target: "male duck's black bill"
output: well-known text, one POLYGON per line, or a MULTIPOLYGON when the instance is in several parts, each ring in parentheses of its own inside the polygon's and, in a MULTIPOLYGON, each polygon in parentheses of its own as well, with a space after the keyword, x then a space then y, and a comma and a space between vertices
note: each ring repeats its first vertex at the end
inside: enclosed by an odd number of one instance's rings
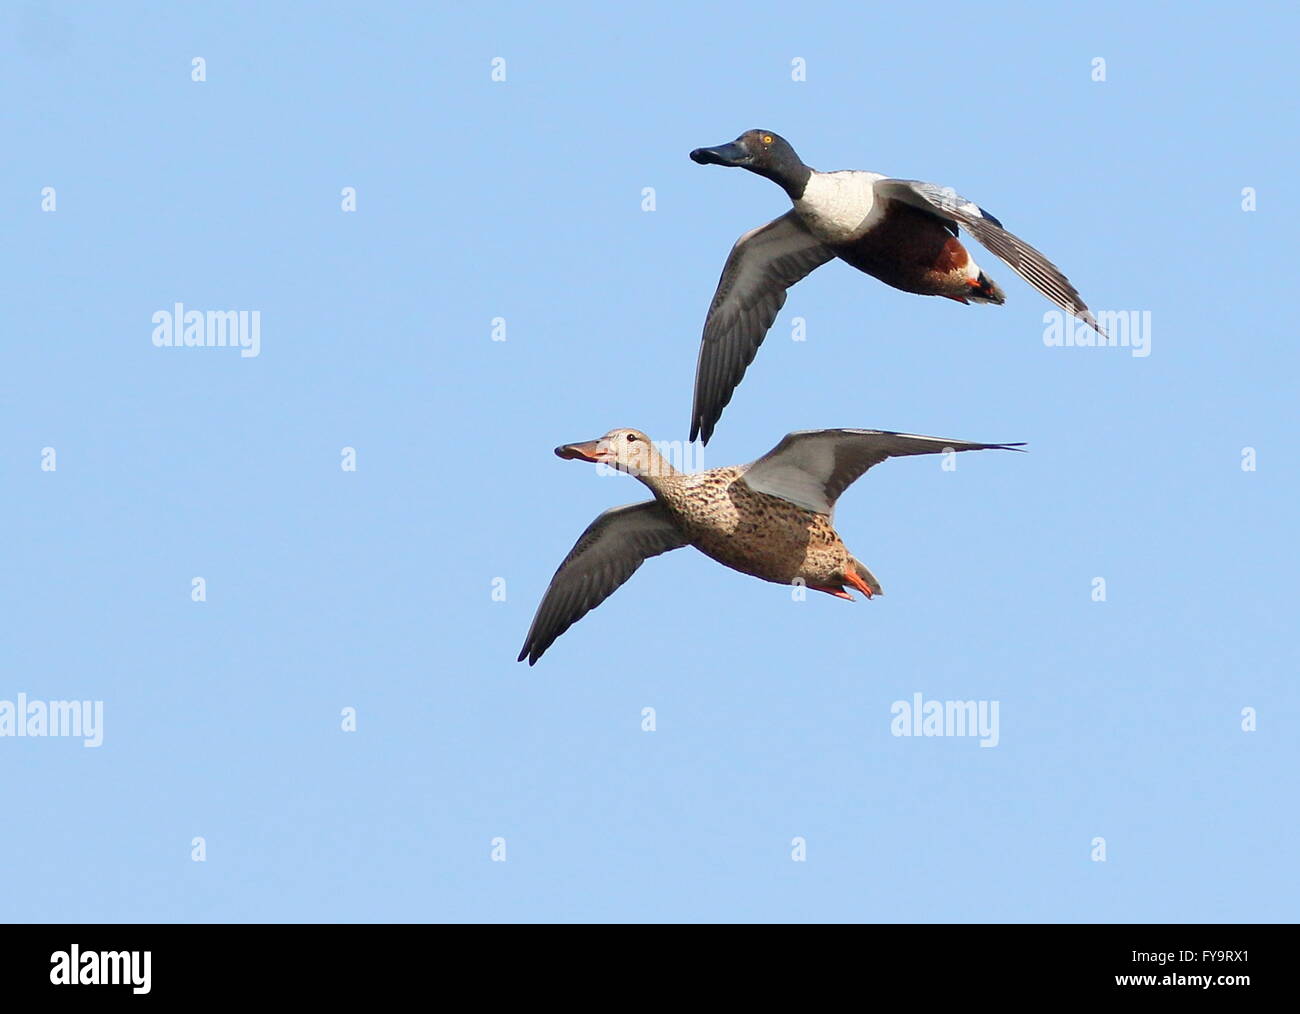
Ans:
POLYGON ((736 141, 723 145, 712 147, 697 148, 690 153, 690 159, 699 164, 714 164, 731 167, 743 166, 751 160, 752 156, 746 147, 736 141))

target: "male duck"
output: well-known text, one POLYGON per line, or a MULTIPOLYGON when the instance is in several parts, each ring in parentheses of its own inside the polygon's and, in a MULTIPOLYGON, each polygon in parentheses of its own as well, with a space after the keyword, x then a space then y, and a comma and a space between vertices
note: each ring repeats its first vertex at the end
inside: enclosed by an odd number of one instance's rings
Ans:
POLYGON ((688 545, 734 570, 780 584, 804 583, 807 587, 852 601, 845 584, 857 589, 869 598, 883 590, 868 568, 852 556, 831 524, 838 496, 868 469, 889 457, 984 449, 1011 449, 1023 445, 974 443, 875 430, 843 429, 802 431, 789 434, 772 450, 750 465, 718 468, 692 474, 679 473, 662 457, 645 434, 635 429, 614 429, 600 439, 557 447, 559 457, 606 464, 636 477, 652 491, 654 499, 607 510, 587 528, 554 574, 538 609, 517 660, 534 664, 561 634, 610 595, 636 571, 645 559, 688 545))
POLYGON ((741 236, 731 251, 706 318, 696 374, 690 438, 707 440, 786 299, 786 290, 816 268, 837 257, 893 287, 918 294, 944 296, 962 303, 1004 303, 1004 292, 982 272, 956 237, 961 226, 1059 307, 1102 333, 1074 286, 1044 255, 1005 229, 994 216, 946 187, 864 171, 819 172, 804 164, 787 141, 771 131, 750 130, 729 144, 693 150, 689 156, 697 163, 741 167, 779 183, 795 205, 790 212, 741 236))

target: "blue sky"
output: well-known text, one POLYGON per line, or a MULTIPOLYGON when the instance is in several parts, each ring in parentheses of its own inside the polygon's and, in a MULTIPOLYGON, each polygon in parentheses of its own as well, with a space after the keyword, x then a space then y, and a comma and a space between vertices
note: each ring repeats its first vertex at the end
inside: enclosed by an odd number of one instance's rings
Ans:
POLYGON ((8 512, 0 700, 102 700, 103 745, 66 738, 0 738, 0 866, 11 873, 0 907, 5 920, 317 921, 566 920, 1153 921, 1294 920, 1297 763, 1295 340, 1288 320, 1295 232, 1295 15, 1242 7, 1231 22, 1121 2, 1054 8, 831 4, 806 28, 782 5, 612 10, 604 6, 18 4, 3 12, 7 360, 0 378, 0 445, 8 512), (1044 346, 1045 301, 989 254, 979 260, 1009 295, 1002 308, 905 295, 834 263, 798 284, 706 451, 706 466, 751 461, 793 429, 872 426, 983 441, 1027 441, 1031 452, 888 461, 843 496, 836 526, 887 593, 854 605, 741 577, 688 550, 654 560, 530 669, 513 661, 552 570, 599 510, 644 496, 636 482, 553 457, 552 447, 624 425, 684 441, 700 325, 733 240, 788 207, 776 186, 747 173, 691 164, 686 153, 757 126, 780 131, 815 168, 862 168, 954 186, 1058 262, 1095 309, 1150 311, 1152 352, 1044 346), (154 347, 152 315, 175 304, 260 312, 261 351, 154 347), (923 699, 999 701, 1000 742, 891 736, 892 704, 923 699))

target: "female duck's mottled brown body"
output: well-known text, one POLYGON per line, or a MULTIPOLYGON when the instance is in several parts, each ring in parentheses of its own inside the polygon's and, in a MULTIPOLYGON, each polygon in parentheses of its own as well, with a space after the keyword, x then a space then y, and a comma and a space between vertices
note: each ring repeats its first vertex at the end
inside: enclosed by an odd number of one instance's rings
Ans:
POLYGON ((689 545, 734 570, 775 583, 800 584, 851 601, 846 584, 871 597, 882 592, 879 582, 847 549, 832 525, 833 505, 843 490, 874 464, 895 456, 1010 447, 1002 444, 981 444, 873 430, 827 430, 790 433, 771 452, 749 465, 718 468, 690 475, 675 471, 640 430, 618 429, 597 440, 557 447, 558 456, 608 464, 637 478, 654 493, 654 499, 605 511, 587 528, 553 576, 518 658, 534 664, 558 636, 625 582, 647 558, 689 545))
MULTIPOLYGON (((714 560, 740 572, 776 583, 791 584, 800 581, 819 590, 840 591, 845 583, 858 585, 859 570, 828 517, 776 496, 755 491, 744 481, 744 467, 733 466, 691 475, 674 474, 649 485, 692 545, 714 560)), ((868 596, 882 592, 871 576, 864 591, 868 596)))

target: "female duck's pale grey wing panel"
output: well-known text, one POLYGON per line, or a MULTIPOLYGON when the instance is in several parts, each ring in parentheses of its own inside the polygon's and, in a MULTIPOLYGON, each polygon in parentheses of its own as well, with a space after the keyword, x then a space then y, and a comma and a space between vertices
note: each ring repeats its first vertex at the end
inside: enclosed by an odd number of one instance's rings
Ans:
POLYGON ((776 496, 818 513, 831 515, 836 501, 845 489, 870 468, 890 457, 986 449, 1013 449, 1020 445, 979 443, 884 431, 853 429, 833 429, 791 432, 770 452, 747 467, 743 477, 747 485, 756 490, 776 496))
POLYGON ((586 529, 555 573, 539 606, 518 659, 534 664, 554 641, 572 625, 607 598, 638 569, 644 560, 685 545, 685 538, 656 500, 608 509, 586 529))
POLYGON ((784 303, 787 288, 837 255, 812 235, 794 210, 742 236, 735 244, 727 260, 705 321, 697 366, 690 440, 700 436, 707 443, 719 418, 784 303))
POLYGON ((907 203, 966 228, 975 239, 1007 264, 1056 305, 1087 323, 1100 334, 1104 334, 1078 292, 1063 273, 1039 251, 1005 229, 995 217, 950 189, 921 181, 886 178, 876 182, 873 189, 877 195, 907 203))

